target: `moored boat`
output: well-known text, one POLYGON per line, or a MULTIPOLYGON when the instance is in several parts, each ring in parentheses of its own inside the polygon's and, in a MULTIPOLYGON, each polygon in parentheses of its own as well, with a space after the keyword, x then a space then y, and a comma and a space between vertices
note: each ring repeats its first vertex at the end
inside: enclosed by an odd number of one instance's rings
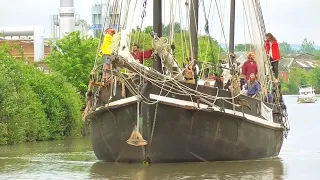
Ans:
POLYGON ((317 98, 315 94, 314 89, 312 86, 310 86, 304 85, 306 86, 301 86, 299 89, 299 95, 297 99, 297 102, 300 103, 315 103, 317 100, 317 98))

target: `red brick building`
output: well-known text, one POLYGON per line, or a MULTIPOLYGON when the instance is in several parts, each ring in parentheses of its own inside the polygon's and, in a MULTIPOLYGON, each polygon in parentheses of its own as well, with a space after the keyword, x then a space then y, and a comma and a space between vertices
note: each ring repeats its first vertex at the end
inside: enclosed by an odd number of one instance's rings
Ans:
MULTIPOLYGON (((24 53, 24 57, 30 62, 33 62, 34 60, 34 45, 33 40, 0 40, 0 45, 3 45, 7 43, 11 45, 15 45, 20 46, 24 53)), ((51 51, 50 46, 45 44, 44 47, 44 58, 45 56, 46 58, 51 51)), ((14 57, 22 57, 20 52, 15 49, 11 52, 14 57)))

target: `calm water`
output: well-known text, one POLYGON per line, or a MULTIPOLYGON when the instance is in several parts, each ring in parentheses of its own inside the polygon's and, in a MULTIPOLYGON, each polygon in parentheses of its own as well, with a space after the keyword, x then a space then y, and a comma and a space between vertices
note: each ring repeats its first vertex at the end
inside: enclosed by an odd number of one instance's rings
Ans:
POLYGON ((307 180, 320 179, 320 137, 319 133, 320 129, 320 102, 313 104, 296 104, 296 97, 285 97, 287 103, 291 125, 291 130, 288 138, 285 142, 279 157, 270 159, 252 161, 232 162, 199 163, 177 164, 155 164, 145 168, 142 164, 119 164, 98 162, 94 154, 91 149, 91 145, 89 139, 82 139, 59 141, 32 143, 10 146, 0 146, 0 179, 67 179, 90 179, 94 180, 103 179, 123 179, 146 180, 184 179, 189 180, 212 179, 243 179, 267 180, 274 179, 307 180))

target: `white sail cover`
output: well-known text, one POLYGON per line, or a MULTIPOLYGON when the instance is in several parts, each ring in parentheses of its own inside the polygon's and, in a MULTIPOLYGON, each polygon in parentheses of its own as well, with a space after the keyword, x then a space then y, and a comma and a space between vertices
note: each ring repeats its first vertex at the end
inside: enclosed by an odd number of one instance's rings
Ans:
POLYGON ((263 117, 267 120, 271 122, 273 122, 273 114, 272 109, 267 106, 262 102, 261 103, 261 113, 262 117, 263 117))
POLYGON ((257 8, 256 2, 252 0, 253 1, 245 1, 244 6, 246 12, 249 17, 249 23, 251 35, 251 43, 254 47, 252 51, 253 51, 255 55, 255 59, 258 66, 258 79, 261 85, 261 90, 262 94, 266 94, 266 91, 269 86, 271 82, 270 66, 270 62, 267 56, 265 49, 265 41, 264 43, 265 36, 264 32, 262 30, 263 22, 260 22, 260 21, 257 14, 258 9, 257 8))

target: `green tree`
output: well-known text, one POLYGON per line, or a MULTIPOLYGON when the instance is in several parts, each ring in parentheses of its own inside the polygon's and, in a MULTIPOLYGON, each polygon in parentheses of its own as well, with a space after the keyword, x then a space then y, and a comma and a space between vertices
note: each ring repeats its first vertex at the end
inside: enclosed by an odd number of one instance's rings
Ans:
POLYGON ((315 88, 316 92, 316 93, 320 93, 320 67, 317 67, 310 71, 306 71, 300 68, 292 68, 290 71, 289 78, 289 82, 285 83, 282 84, 282 92, 285 94, 298 94, 299 87, 303 85, 311 85, 315 88))
POLYGON ((294 52, 291 46, 286 42, 282 42, 280 43, 279 44, 280 52, 281 56, 285 56, 286 55, 294 52))
POLYGON ((85 36, 81 37, 79 31, 76 31, 69 34, 61 40, 58 40, 54 46, 53 52, 46 58, 45 62, 48 63, 50 70, 57 72, 61 74, 66 77, 66 78, 73 86, 77 88, 77 89, 83 97, 86 91, 89 80, 89 74, 92 69, 94 64, 97 51, 98 43, 98 39, 85 36))
POLYGON ((90 26, 87 21, 86 21, 82 19, 78 21, 80 22, 79 23, 81 35, 86 36, 88 35, 88 31, 91 29, 90 26))
MULTIPOLYGON (((164 24, 162 30, 163 31, 163 35, 165 36, 169 36, 170 35, 171 27, 171 23, 165 26, 164 24)), ((181 33, 182 30, 181 27, 180 23, 176 22, 174 24, 174 33, 181 33)), ((183 31, 185 31, 184 29, 183 31)))
POLYGON ((320 60, 320 50, 315 50, 313 53, 313 59, 316 60, 320 60))
POLYGON ((10 54, 13 47, 8 45, 0 46, 0 106, 3 108, 0 108, 0 144, 10 144, 19 143, 25 141, 35 141, 53 139, 61 139, 67 136, 71 136, 79 134, 82 123, 81 118, 81 114, 79 110, 82 101, 74 89, 61 75, 51 74, 47 75, 40 71, 34 66, 26 63, 25 60, 13 58, 10 54))
MULTIPOLYGON (((162 24, 162 35, 164 36, 168 36, 170 35, 171 27, 171 23, 167 25, 162 24)), ((182 30, 181 27, 180 23, 176 22, 174 24, 174 33, 181 33, 181 31, 185 31, 187 30, 182 30)), ((150 34, 153 30, 153 26, 146 26, 144 30, 145 33, 149 33, 150 34)))
MULTIPOLYGON (((199 37, 198 35, 199 42, 198 40, 199 48, 199 61, 213 62, 217 62, 218 58, 219 51, 223 51, 216 40, 212 38, 211 39, 211 46, 210 44, 209 37, 200 35, 199 37)), ((174 55, 180 65, 183 65, 183 63, 186 63, 186 59, 189 55, 190 53, 189 49, 190 49, 189 33, 175 33, 174 37, 174 41, 176 46, 176 48, 174 52, 174 55)), ((152 47, 152 38, 149 33, 144 32, 140 32, 140 36, 138 41, 139 32, 135 32, 131 35, 132 39, 131 37, 132 44, 138 43, 141 49, 144 50, 151 49, 152 47)), ((149 66, 151 62, 145 61, 149 66)), ((152 29, 151 25, 150 28, 152 29)))
POLYGON ((238 52, 245 51, 251 51, 249 50, 253 49, 253 45, 251 44, 246 43, 248 44, 237 44, 235 47, 235 51, 240 51, 238 52))
POLYGON ((306 37, 302 42, 301 49, 300 47, 300 52, 305 53, 313 53, 315 50, 314 46, 314 42, 312 41, 308 41, 308 40, 306 37))
POLYGON ((146 28, 145 26, 144 32, 148 34, 150 34, 153 30, 153 26, 147 26, 146 28))

